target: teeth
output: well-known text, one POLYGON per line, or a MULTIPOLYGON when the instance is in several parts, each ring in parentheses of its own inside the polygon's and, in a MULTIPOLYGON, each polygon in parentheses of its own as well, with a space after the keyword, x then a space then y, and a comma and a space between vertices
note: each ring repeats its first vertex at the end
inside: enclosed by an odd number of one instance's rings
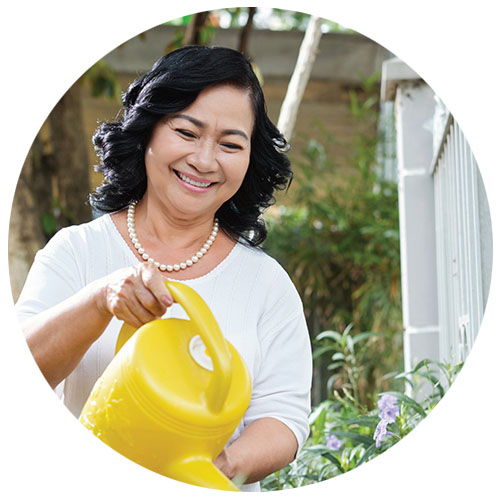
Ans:
POLYGON ((205 183, 196 181, 188 177, 180 172, 178 172, 179 177, 184 181, 191 185, 198 187, 207 187, 212 183, 210 182, 205 183))

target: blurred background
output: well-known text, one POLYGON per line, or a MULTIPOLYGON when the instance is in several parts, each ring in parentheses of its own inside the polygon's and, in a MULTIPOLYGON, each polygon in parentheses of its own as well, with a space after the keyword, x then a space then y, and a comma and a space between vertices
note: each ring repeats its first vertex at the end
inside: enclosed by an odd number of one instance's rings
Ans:
POLYGON ((10 224, 9 245, 10 278, 14 300, 18 297, 35 254, 60 228, 94 218, 87 197, 103 179, 93 169, 98 161, 91 140, 99 121, 113 120, 121 109, 121 93, 165 53, 187 44, 223 45, 242 51, 252 62, 262 84, 271 120, 285 130, 291 146, 290 157, 295 177, 290 189, 277 195, 275 204, 264 214, 270 233, 263 247, 287 269, 303 300, 314 353, 314 376, 312 396, 311 435, 297 461, 262 483, 265 490, 295 487, 336 476, 373 458, 410 432, 443 395, 458 372, 475 339, 487 299, 491 269, 491 227, 486 197, 476 162, 454 118, 423 80, 390 52, 364 36, 334 22, 293 11, 257 8, 233 8, 198 13, 164 23, 123 43, 89 68, 58 102, 40 130, 28 154, 16 190, 10 224), (380 395, 389 392, 398 400, 398 416, 389 425, 383 444, 375 438, 380 421, 380 395), (296 92, 299 66, 304 62, 308 72, 302 79, 303 92, 296 92), (287 114, 294 107, 297 116, 287 114))

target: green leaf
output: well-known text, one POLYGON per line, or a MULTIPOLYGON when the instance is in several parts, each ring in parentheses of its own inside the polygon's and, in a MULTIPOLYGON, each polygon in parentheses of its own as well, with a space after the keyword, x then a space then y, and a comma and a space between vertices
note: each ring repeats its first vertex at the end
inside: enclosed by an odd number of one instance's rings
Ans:
POLYGON ((342 361, 338 361, 327 365, 327 369, 331 371, 333 371, 340 367, 344 366, 345 363, 342 361))
POLYGON ((438 391, 441 398, 445 395, 445 391, 438 379, 433 375, 429 373, 426 372, 418 374, 432 383, 433 388, 437 388, 438 391))
POLYGON ((400 392, 396 391, 388 391, 380 394, 380 395, 384 394, 393 395, 399 400, 405 403, 409 407, 413 409, 423 417, 426 418, 427 414, 423 407, 417 402, 413 399, 406 395, 400 392))
POLYGON ((372 428, 376 427, 380 419, 376 416, 371 416, 366 415, 360 416, 354 418, 342 420, 341 424, 346 426, 357 425, 363 427, 367 427, 372 428))
POLYGON ((452 378, 456 376, 461 370, 463 366, 463 362, 460 362, 451 369, 451 372, 452 378))
POLYGON ((313 351, 313 359, 316 359, 325 353, 337 349, 333 346, 320 346, 322 347, 315 348, 313 351))
POLYGON ((326 408, 323 408, 321 412, 319 414, 315 422, 314 423, 314 438, 318 440, 319 437, 324 431, 326 419, 326 408))
POLYGON ((410 385, 410 387, 414 388, 415 385, 413 380, 411 379, 409 374, 405 373, 401 373, 397 375, 396 374, 393 378, 396 380, 403 379, 410 385))
POLYGON ((424 367, 428 367, 428 365, 431 365, 435 363, 431 360, 427 358, 426 358, 422 360, 410 371, 410 373, 414 373, 418 372, 424 367))
POLYGON ((369 446, 370 445, 374 442, 372 438, 371 437, 353 432, 340 431, 336 430, 334 434, 338 437, 344 437, 349 439, 354 443, 364 444, 369 446))
POLYGON ((337 457, 336 457, 330 452, 325 452, 321 453, 321 456, 327 459, 331 462, 342 472, 344 472, 344 470, 340 462, 337 457))
POLYGON ((341 343, 342 337, 342 335, 338 332, 330 330, 328 330, 322 332, 316 336, 316 340, 318 341, 322 340, 326 338, 331 339, 338 343, 341 343))
POLYGON ((327 385, 327 391, 329 392, 333 392, 335 383, 338 378, 338 375, 334 374, 328 378, 327 385))
POLYGON ((344 331, 343 330, 342 336, 347 336, 353 328, 354 327, 354 323, 349 323, 351 324, 348 324, 344 331))
POLYGON ((319 417, 322 413, 326 413, 326 412, 331 405, 331 401, 327 400, 326 400, 322 402, 311 412, 311 413, 309 417, 309 424, 312 425, 319 417))
POLYGON ((374 96, 370 97, 363 103, 363 109, 369 109, 378 103, 378 97, 374 96))
POLYGON ((363 463, 369 459, 371 455, 373 455, 376 450, 376 444, 374 443, 368 447, 363 454, 358 462, 357 461, 356 467, 360 466, 363 463))
POLYGON ((360 116, 360 105, 359 100, 355 91, 351 89, 348 93, 349 94, 350 104, 350 110, 353 116, 357 117, 360 116))
POLYGON ((373 332, 363 332, 353 336, 353 343, 355 344, 361 341, 368 340, 372 338, 383 337, 387 337, 387 335, 383 333, 373 332))
POLYGON ((309 479, 314 482, 318 482, 319 476, 316 474, 306 473, 308 474, 301 475, 297 477, 301 477, 309 479))
MULTIPOLYGON (((319 473, 318 476, 318 482, 330 478, 328 477, 333 477, 332 470, 332 465, 331 463, 327 463, 321 468, 319 473)), ((339 468, 335 469, 338 470, 338 469, 339 468)))
POLYGON ((350 353, 354 352, 354 345, 353 338, 349 335, 345 337, 346 341, 346 344, 348 349, 350 353))
POLYGON ((57 224, 56 219, 54 215, 50 213, 44 213, 42 216, 41 225, 42 223, 42 228, 46 236, 51 236, 55 233, 57 228, 57 224))
POLYGON ((337 352, 333 354, 331 358, 332 361, 338 361, 345 360, 345 355, 341 352, 337 352))

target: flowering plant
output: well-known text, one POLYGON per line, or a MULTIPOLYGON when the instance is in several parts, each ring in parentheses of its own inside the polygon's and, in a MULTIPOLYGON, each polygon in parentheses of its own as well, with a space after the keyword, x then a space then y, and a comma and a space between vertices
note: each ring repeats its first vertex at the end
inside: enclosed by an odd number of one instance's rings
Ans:
POLYGON ((388 394, 383 394, 378 401, 377 405, 380 410, 379 416, 380 420, 377 426, 373 437, 375 440, 375 445, 378 449, 381 445, 381 441, 388 435, 394 434, 386 429, 389 423, 394 423, 399 412, 398 401, 395 396, 388 394))
POLYGON ((314 408, 310 416, 310 435, 294 462, 260 482, 263 491, 293 488, 332 478, 355 468, 379 455, 400 440, 415 428, 418 423, 429 414, 445 393, 462 367, 462 363, 457 365, 429 360, 422 360, 413 370, 391 377, 396 380, 404 380, 412 395, 397 391, 384 392, 378 395, 377 407, 371 410, 361 407, 347 392, 342 395, 334 391, 334 397, 322 402, 314 408))

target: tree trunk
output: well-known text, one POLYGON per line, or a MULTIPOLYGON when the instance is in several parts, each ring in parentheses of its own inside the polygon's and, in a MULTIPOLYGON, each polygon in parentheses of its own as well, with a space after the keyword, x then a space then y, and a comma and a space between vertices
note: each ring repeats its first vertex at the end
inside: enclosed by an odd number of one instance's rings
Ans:
POLYGON ((88 201, 90 186, 89 165, 81 104, 81 84, 79 80, 68 91, 57 104, 49 117, 50 130, 53 153, 55 181, 53 187, 53 195, 57 204, 59 204, 61 212, 58 222, 58 227, 89 221, 91 217, 91 210, 88 201))
POLYGON ((56 230, 71 224, 76 224, 90 220, 92 215, 88 199, 90 189, 89 166, 83 122, 80 93, 80 82, 76 82, 55 106, 48 119, 51 139, 51 154, 44 152, 38 135, 31 148, 20 175, 14 198, 10 221, 9 242, 9 255, 10 277, 13 296, 17 300, 36 252, 43 247, 56 230), (41 220, 50 221, 44 226, 41 220))
MULTIPOLYGON (((45 244, 46 239, 41 227, 41 211, 45 210, 32 188, 33 180, 38 179, 42 160, 41 146, 36 138, 34 143, 27 156, 15 191, 10 220, 8 243, 9 266, 11 287, 14 301, 16 302, 36 253, 45 244)), ((50 195, 45 197, 46 204, 50 207, 50 195)))
POLYGON ((189 24, 186 30, 183 42, 183 45, 201 45, 201 40, 200 33, 206 22, 209 14, 208 10, 207 12, 201 12, 193 15, 189 24))
POLYGON ((316 56, 321 36, 321 27, 322 19, 311 15, 300 49, 295 68, 290 81, 284 101, 281 108, 278 123, 278 128, 288 141, 291 139, 295 125, 298 109, 308 82, 316 56))
POLYGON ((247 56, 248 50, 248 41, 252 26, 254 16, 256 11, 256 7, 250 7, 249 9, 247 21, 245 25, 242 29, 240 35, 238 51, 247 56))

